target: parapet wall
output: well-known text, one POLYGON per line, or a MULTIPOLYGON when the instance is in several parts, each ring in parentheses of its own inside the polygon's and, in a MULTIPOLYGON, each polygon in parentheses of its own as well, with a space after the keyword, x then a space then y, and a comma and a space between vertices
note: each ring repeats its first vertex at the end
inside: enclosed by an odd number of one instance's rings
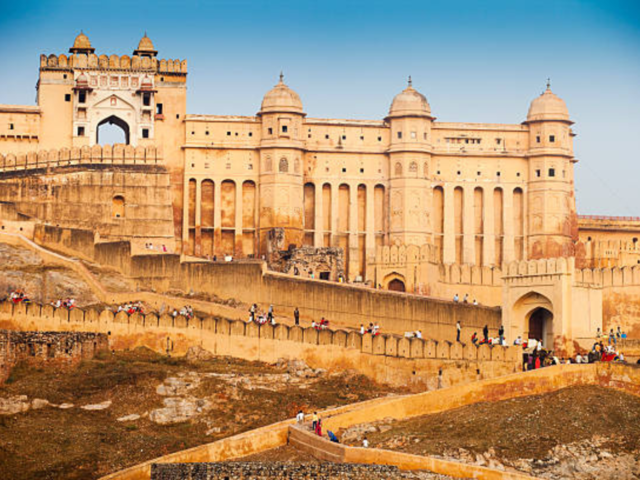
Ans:
POLYGON ((80 53, 69 55, 62 54, 58 55, 52 54, 48 55, 42 54, 40 57, 40 70, 64 70, 81 69, 120 70, 146 71, 164 73, 183 74, 187 74, 187 60, 171 59, 159 59, 152 57, 133 55, 109 55, 83 54, 80 53))
POLYGON ((117 144, 100 146, 101 145, 57 149, 36 151, 27 153, 0 155, 0 180, 8 172, 22 172, 36 170, 88 165, 161 165, 163 161, 162 149, 154 146, 144 147, 134 147, 130 145, 117 144))
POLYGON ((9 328, 34 330, 89 331, 110 334, 113 348, 131 348, 143 345, 162 353, 183 354, 192 346, 199 345, 215 354, 276 363, 281 358, 301 358, 315 368, 327 368, 337 370, 354 369, 379 381, 400 385, 419 385, 423 388, 432 388, 477 379, 478 375, 491 377, 519 370, 522 357, 520 348, 456 343, 403 337, 387 334, 375 336, 342 330, 320 330, 280 324, 275 326, 208 317, 203 319, 169 315, 113 313, 107 310, 56 309, 49 305, 4 303, 0 304, 0 322, 4 321, 9 328))
POLYGON ((91 358, 99 351, 108 349, 108 340, 107 335, 99 333, 75 332, 44 332, 0 330, 0 386, 8 377, 12 368, 17 362, 25 360, 40 363, 74 363, 84 358, 91 358))

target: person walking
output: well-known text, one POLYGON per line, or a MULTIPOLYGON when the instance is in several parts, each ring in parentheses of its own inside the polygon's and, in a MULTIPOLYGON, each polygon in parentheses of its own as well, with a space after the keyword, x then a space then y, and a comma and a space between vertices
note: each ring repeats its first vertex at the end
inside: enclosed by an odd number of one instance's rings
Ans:
POLYGON ((488 325, 485 324, 483 331, 484 343, 488 343, 488 338, 489 332, 488 325))
POLYGON ((299 311, 297 306, 294 311, 294 322, 297 327, 299 324, 299 311))
POLYGON ((456 324, 457 336, 456 341, 459 342, 460 342, 461 329, 461 325, 459 319, 456 324))
POLYGON ((500 344, 503 345, 504 341, 504 327, 502 324, 499 329, 500 344))
POLYGON ((272 303, 269 307, 268 312, 267 318, 269 322, 271 322, 273 318, 273 314, 274 310, 272 303))
POLYGON ((319 419, 317 413, 315 410, 312 416, 312 428, 315 432, 319 419))

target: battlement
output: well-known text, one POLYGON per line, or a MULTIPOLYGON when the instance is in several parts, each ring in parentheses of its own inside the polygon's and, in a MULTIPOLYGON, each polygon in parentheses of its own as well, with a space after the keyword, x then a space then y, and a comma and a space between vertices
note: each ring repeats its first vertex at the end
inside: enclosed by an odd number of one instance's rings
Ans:
POLYGON ((91 147, 87 146, 80 148, 75 147, 49 150, 34 151, 29 153, 0 155, 0 174, 11 172, 41 169, 47 169, 90 164, 123 164, 127 165, 142 164, 162 164, 162 153, 160 148, 154 146, 144 147, 134 147, 130 145, 116 144, 103 146, 97 145, 91 147))
POLYGON ((530 260, 514 261, 508 264, 506 272, 505 279, 513 277, 571 274, 575 268, 575 257, 566 258, 562 257, 557 258, 551 258, 535 260, 530 260))
POLYGON ((413 264, 426 262, 433 263, 438 263, 439 251, 436 246, 429 244, 425 244, 421 246, 413 245, 399 245, 386 246, 376 249, 376 263, 381 265, 390 266, 403 266, 409 264, 413 264))
POLYGON ((52 54, 48 55, 42 54, 40 57, 40 70, 58 70, 71 71, 75 69, 100 70, 111 71, 120 71, 124 70, 159 73, 173 75, 187 75, 187 60, 173 59, 159 59, 152 57, 135 55, 131 56, 125 54, 120 56, 114 54, 109 56, 104 54, 101 55, 80 53, 69 55, 62 54, 58 55, 52 54))

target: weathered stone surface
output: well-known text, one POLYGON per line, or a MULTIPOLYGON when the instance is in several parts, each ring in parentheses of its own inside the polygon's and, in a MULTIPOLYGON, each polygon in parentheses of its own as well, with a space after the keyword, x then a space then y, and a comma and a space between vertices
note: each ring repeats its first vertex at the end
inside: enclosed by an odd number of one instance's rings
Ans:
POLYGON ((154 422, 162 425, 178 423, 187 421, 208 409, 211 405, 209 401, 205 399, 199 399, 192 397, 170 397, 163 400, 164 407, 154 410, 150 412, 149 419, 154 422))
POLYGON ((91 404, 82 406, 79 408, 86 410, 92 411, 99 410, 103 410, 109 408, 112 403, 111 399, 97 404, 91 404))

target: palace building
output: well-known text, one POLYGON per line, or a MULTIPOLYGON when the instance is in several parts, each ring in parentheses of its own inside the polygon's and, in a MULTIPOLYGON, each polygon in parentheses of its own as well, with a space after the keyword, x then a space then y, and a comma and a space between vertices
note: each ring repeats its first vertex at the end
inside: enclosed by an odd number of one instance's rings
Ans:
MULTIPOLYGON (((298 93, 281 78, 265 95, 254 117, 186 113, 187 60, 161 59, 146 33, 130 56, 97 53, 86 35, 79 34, 68 54, 41 55, 36 106, 0 105, 0 176, 11 174, 12 189, 0 189, 0 201, 10 204, 21 189, 11 172, 34 169, 33 175, 48 175, 58 167, 74 165, 126 165, 136 183, 118 180, 100 199, 91 223, 97 241, 127 239, 135 252, 143 244, 161 239, 185 260, 233 255, 235 259, 269 257, 274 251, 309 252, 309 256, 339 255, 340 269, 323 273, 322 262, 294 264, 300 276, 323 274, 370 286, 449 298, 466 292, 488 305, 502 305, 507 326, 527 331, 526 319, 540 307, 552 315, 555 334, 573 338, 589 335, 606 310, 607 285, 615 286, 613 270, 640 264, 640 218, 581 217, 576 213, 572 119, 564 101, 548 87, 523 110, 521 124, 439 123, 426 97, 411 84, 392 98, 388 112, 373 120, 324 119, 308 116, 298 93), (125 144, 100 147, 101 126, 114 123, 124 131, 125 144), (154 163, 153 177, 134 168, 154 163), (525 320, 512 317, 522 309, 525 320)), ((59 218, 46 217, 51 210, 43 207, 28 214, 45 222, 74 227, 74 214, 60 210, 59 218)), ((623 285, 640 285, 640 272, 634 269, 620 280, 623 285)), ((16 207, 18 217, 31 207, 16 207)))

